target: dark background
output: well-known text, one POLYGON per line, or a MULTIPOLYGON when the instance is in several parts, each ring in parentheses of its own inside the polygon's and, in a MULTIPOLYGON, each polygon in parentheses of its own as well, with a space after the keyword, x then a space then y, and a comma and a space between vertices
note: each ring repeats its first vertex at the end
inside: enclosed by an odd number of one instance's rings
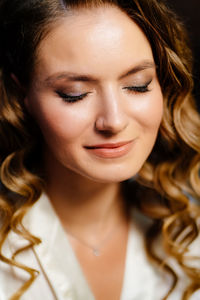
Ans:
POLYGON ((191 46, 193 50, 194 58, 194 79, 195 83, 194 94, 197 101, 198 108, 200 109, 200 0, 166 0, 166 1, 171 8, 177 12, 179 16, 181 16, 182 19, 187 29, 189 34, 189 38, 191 42, 191 46))

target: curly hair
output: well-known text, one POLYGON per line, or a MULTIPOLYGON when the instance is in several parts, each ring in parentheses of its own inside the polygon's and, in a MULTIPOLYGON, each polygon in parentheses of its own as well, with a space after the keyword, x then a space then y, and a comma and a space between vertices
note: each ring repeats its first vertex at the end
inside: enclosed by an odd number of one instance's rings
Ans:
POLYGON ((41 242, 38 238, 30 234, 22 224, 23 217, 31 207, 39 198, 43 189, 43 179, 41 165, 38 161, 40 154, 39 150, 42 140, 40 131, 26 110, 23 103, 24 95, 24 87, 28 87, 34 68, 37 63, 37 51, 41 42, 61 18, 65 18, 69 10, 84 7, 98 6, 107 4, 117 6, 129 16, 142 29, 150 43, 157 68, 157 74, 164 98, 164 113, 157 139, 151 154, 141 169, 135 182, 126 186, 132 206, 136 204, 139 210, 154 220, 146 235, 147 254, 155 263, 162 264, 165 270, 170 273, 173 278, 172 286, 164 299, 168 297, 175 287, 178 280, 176 273, 155 251, 155 242, 158 237, 162 235, 162 244, 167 256, 174 257, 191 280, 191 284, 187 287, 183 296, 183 300, 188 299, 200 286, 200 269, 191 267, 185 255, 190 245, 198 236, 198 219, 200 212, 198 205, 198 199, 200 195, 200 180, 199 176, 200 162, 200 121, 192 94, 193 85, 192 76, 192 57, 188 44, 187 35, 181 22, 175 14, 167 7, 163 1, 153 0, 50 0, 43 1, 37 0, 24 1, 20 0, 1 0, 0 9, 0 38, 1 42, 0 53, 0 169, 0 211, 1 215, 0 240, 0 260, 27 271, 30 275, 30 279, 12 296, 12 300, 20 299, 21 295, 28 289, 37 275, 37 271, 19 263, 15 258, 17 254, 41 242), (10 260, 2 254, 2 247, 11 230, 29 241, 29 245, 15 252, 10 260), (134 188, 134 200, 130 195, 134 188), (190 197, 194 198, 197 202, 191 202, 190 197), (16 78, 21 83, 16 85, 16 78))

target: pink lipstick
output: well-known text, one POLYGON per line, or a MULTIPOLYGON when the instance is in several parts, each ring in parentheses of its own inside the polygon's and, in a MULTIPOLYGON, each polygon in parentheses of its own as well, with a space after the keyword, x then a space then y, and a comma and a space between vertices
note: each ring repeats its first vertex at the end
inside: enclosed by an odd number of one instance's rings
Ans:
POLYGON ((95 155, 102 158, 118 158, 123 156, 127 154, 131 149, 133 144, 133 140, 129 141, 114 143, 109 143, 94 145, 90 146, 86 146, 85 148, 95 155))

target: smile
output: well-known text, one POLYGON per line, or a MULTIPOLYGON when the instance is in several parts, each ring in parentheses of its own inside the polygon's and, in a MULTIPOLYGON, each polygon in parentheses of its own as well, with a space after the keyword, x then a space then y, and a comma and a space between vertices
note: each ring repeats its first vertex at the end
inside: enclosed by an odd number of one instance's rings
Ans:
POLYGON ((129 153, 129 152, 132 148, 133 144, 133 140, 129 141, 116 143, 109 143, 90 146, 88 146, 84 147, 93 154, 99 157, 104 158, 119 158, 129 153))

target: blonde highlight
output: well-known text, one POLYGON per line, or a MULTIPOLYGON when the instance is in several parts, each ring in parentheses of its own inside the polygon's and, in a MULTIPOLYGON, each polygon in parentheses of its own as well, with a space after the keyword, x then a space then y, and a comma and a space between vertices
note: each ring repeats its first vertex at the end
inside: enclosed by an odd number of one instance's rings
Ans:
MULTIPOLYGON (((176 286, 178 278, 172 267, 156 254, 154 245, 158 237, 162 234, 163 246, 167 256, 174 257, 192 282, 186 289, 182 299, 187 300, 200 286, 200 270, 187 264, 189 247, 197 237, 199 232, 198 223, 200 212, 198 200, 200 196, 200 180, 199 176, 200 162, 200 122, 199 117, 192 94, 193 89, 191 54, 186 42, 187 38, 181 22, 175 18, 174 14, 161 2, 150 0, 115 1, 85 1, 59 1, 49 0, 44 4, 38 3, 35 7, 36 11, 41 8, 41 19, 32 31, 35 44, 29 44, 35 52, 45 34, 36 30, 37 26, 45 29, 54 20, 64 16, 68 6, 71 10, 81 6, 88 7, 107 4, 116 5, 130 16, 143 30, 150 42, 157 67, 157 71, 164 98, 164 113, 157 140, 151 155, 140 171, 137 180, 138 197, 137 204, 138 209, 153 220, 153 224, 146 233, 146 247, 149 257, 155 262, 163 267, 173 278, 172 286, 163 300, 168 298, 176 286), (192 195, 196 202, 190 201, 192 195), (161 29, 159 19, 163 22, 161 29)), ((0 193, 0 206, 2 222, 0 232, 0 260, 8 264, 21 269, 29 273, 30 278, 10 299, 17 300, 26 292, 37 276, 39 272, 16 261, 17 255, 40 243, 39 239, 26 230, 23 224, 23 219, 27 212, 39 198, 42 192, 44 184, 39 167, 35 167, 32 158, 40 145, 40 132, 24 108, 23 101, 24 95, 22 91, 10 76, 10 72, 15 72, 17 77, 20 67, 15 67, 12 71, 12 62, 7 59, 9 70, 3 65, 1 66, 0 91, 0 136, 2 143, 0 147, 0 158, 1 164, 0 175, 2 187, 0 193), (10 260, 2 254, 2 248, 11 230, 28 241, 28 245, 16 251, 10 260)), ((27 70, 31 71, 30 58, 27 63, 27 70)), ((30 7, 23 11, 32 11, 30 7)), ((4 12, 3 3, 0 9, 4 12)), ((35 58, 33 52, 31 58, 35 58)), ((20 79, 23 84, 23 78, 20 79)))

